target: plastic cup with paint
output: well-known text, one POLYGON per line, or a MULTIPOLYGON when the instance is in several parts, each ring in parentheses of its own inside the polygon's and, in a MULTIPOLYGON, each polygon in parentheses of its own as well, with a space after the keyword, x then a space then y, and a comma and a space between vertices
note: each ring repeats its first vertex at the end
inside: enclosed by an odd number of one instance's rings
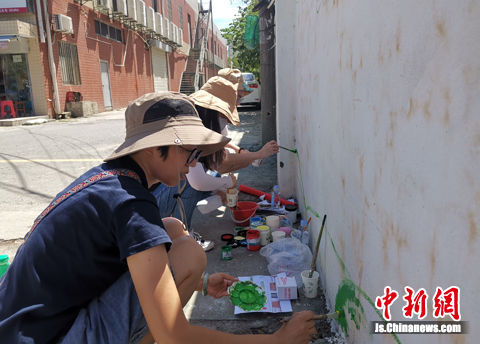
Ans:
POLYGON ((281 239, 285 238, 285 232, 277 230, 277 231, 272 232, 272 241, 274 242, 281 239))
POLYGON ((270 227, 273 230, 279 228, 280 224, 280 217, 277 215, 271 215, 266 217, 266 225, 270 227))
POLYGON ((314 271, 311 278, 309 277, 311 270, 305 270, 301 272, 302 281, 304 286, 305 287, 303 287, 305 295, 308 298, 314 298, 317 296, 318 286, 319 273, 316 271, 314 271))
POLYGON ((233 208, 231 207, 235 207, 237 205, 238 195, 238 190, 235 188, 230 188, 226 190, 227 206, 233 208))
POLYGON ((259 167, 262 164, 263 160, 264 159, 257 159, 255 160, 250 164, 255 167, 259 167))
POLYGON ((285 233, 285 237, 290 237, 291 229, 290 227, 280 227, 279 226, 278 231, 281 231, 285 233))
POLYGON ((261 246, 265 246, 265 245, 269 244, 270 240, 270 227, 266 225, 261 225, 256 228, 260 233, 260 242, 261 246))

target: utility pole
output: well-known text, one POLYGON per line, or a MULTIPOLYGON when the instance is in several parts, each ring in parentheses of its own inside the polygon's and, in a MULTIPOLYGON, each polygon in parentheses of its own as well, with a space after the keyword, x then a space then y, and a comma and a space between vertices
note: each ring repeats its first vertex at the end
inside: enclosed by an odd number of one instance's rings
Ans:
POLYGON ((271 140, 276 139, 276 91, 275 68, 275 8, 272 1, 267 1, 263 0, 258 4, 254 10, 258 9, 259 13, 260 45, 261 103, 262 127, 262 140, 263 144, 271 140))

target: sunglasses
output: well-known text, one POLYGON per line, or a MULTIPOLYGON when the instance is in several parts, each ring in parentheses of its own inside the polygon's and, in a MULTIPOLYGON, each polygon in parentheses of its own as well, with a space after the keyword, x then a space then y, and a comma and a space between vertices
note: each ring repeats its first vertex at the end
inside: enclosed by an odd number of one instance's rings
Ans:
POLYGON ((202 150, 195 148, 193 150, 189 150, 183 147, 180 147, 184 150, 190 153, 186 161, 186 165, 188 165, 192 163, 193 161, 197 161, 202 153, 202 150))

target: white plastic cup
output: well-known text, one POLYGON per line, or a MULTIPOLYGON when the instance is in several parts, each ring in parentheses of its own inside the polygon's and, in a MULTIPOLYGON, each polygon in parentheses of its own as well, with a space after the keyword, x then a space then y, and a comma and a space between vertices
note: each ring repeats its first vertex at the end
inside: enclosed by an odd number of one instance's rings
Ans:
POLYGON ((259 159, 255 160, 250 164, 255 167, 259 167, 262 164, 263 160, 264 159, 259 159))
POLYGON ((235 188, 231 188, 226 190, 227 206, 233 208, 231 207, 235 207, 237 205, 238 195, 238 190, 235 188))
POLYGON ((285 232, 281 231, 276 231, 272 232, 272 241, 274 242, 281 239, 285 238, 285 232))
POLYGON ((280 224, 280 217, 277 215, 271 215, 266 217, 266 225, 270 227, 273 230, 275 230, 279 228, 280 224))
POLYGON ((316 271, 314 271, 311 278, 309 278, 309 273, 310 275, 311 270, 305 270, 301 272, 302 281, 305 287, 303 287, 305 295, 308 298, 314 298, 317 296, 318 286, 319 273, 316 271))

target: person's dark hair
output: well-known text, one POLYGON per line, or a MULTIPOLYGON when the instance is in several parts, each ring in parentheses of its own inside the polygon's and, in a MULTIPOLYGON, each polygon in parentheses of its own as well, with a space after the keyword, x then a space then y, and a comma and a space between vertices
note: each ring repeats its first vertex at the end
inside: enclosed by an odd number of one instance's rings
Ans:
MULTIPOLYGON (((196 105, 194 105, 205 127, 214 131, 221 134, 219 119, 220 114, 217 111, 209 109, 196 105)), ((216 170, 218 165, 223 161, 224 157, 225 151, 222 149, 210 155, 200 158, 199 161, 207 168, 212 170, 216 170)))
POLYGON ((161 157, 163 158, 164 162, 168 157, 169 146, 161 146, 157 147, 157 148, 159 152, 160 150, 161 157))

